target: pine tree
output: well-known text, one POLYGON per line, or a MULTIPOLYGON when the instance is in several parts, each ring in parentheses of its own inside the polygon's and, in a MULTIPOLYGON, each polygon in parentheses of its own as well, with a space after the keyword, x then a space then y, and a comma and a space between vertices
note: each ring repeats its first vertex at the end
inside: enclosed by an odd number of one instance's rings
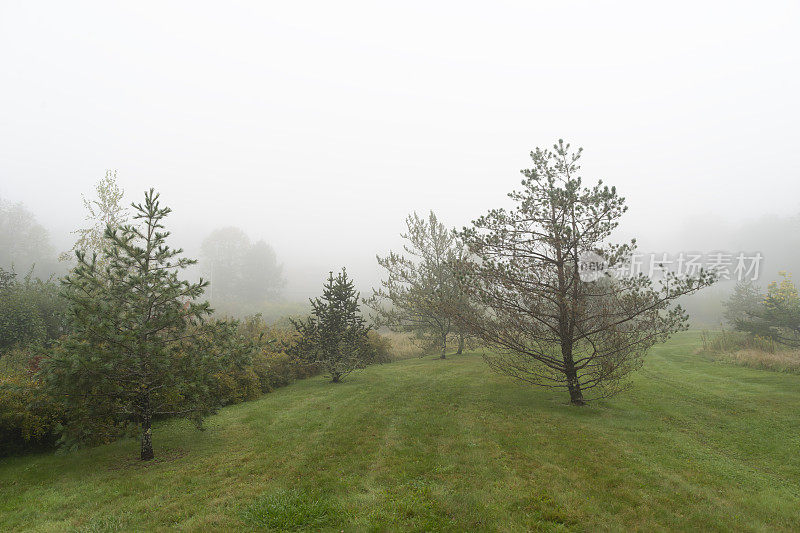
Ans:
POLYGON ((570 151, 570 145, 560 140, 551 150, 538 149, 530 153, 535 168, 523 170, 522 189, 508 194, 514 205, 513 209, 495 209, 476 220, 460 234, 476 259, 463 263, 463 282, 479 312, 462 318, 484 345, 491 349, 484 357, 493 369, 534 385, 568 389, 572 405, 584 405, 587 391, 595 398, 617 393, 625 384, 624 377, 641 365, 645 352, 656 343, 665 341, 672 333, 687 327, 688 317, 675 300, 715 282, 714 272, 702 271, 689 277, 667 272, 659 283, 644 275, 613 275, 631 269, 630 259, 636 251, 635 240, 627 244, 612 243, 611 236, 628 207, 615 188, 598 183, 586 187, 579 176, 581 149, 570 151), (606 274, 595 280, 581 277, 587 255, 601 257, 606 264, 606 274))
POLYGON ((213 373, 231 364, 231 359, 245 357, 245 350, 235 347, 232 341, 235 328, 226 323, 208 324, 203 319, 211 313, 208 302, 198 302, 208 282, 190 283, 179 278, 180 271, 193 264, 195 260, 179 257, 183 250, 170 248, 166 242, 169 233, 163 223, 171 210, 160 205, 158 195, 151 188, 142 204, 133 204, 135 225, 107 226, 103 247, 104 268, 100 268, 96 254, 90 259, 81 251, 76 251, 77 265, 63 281, 64 295, 70 300, 73 331, 42 365, 42 381, 53 395, 63 399, 74 415, 69 428, 72 434, 86 436, 106 419, 122 426, 136 424, 140 431, 142 460, 153 459, 152 420, 160 416, 190 416, 198 423, 214 408, 209 387, 213 373))
POLYGON ((365 366, 371 361, 372 355, 367 336, 369 329, 359 311, 359 295, 344 268, 336 277, 330 272, 321 298, 310 300, 312 307, 312 315, 303 321, 292 321, 301 338, 290 348, 290 352, 308 361, 321 365, 330 376, 332 382, 338 382, 349 373, 365 366))
POLYGON ((753 316, 757 314, 763 305, 764 297, 760 290, 753 281, 748 280, 738 282, 734 288, 728 300, 724 302, 725 308, 723 316, 727 322, 735 328, 739 325, 743 324, 753 316))
POLYGON ((766 293, 763 297, 754 289, 739 285, 729 301, 727 318, 731 320, 729 315, 733 317, 733 322, 735 329, 745 332, 753 336, 762 337, 792 348, 800 348, 800 298, 797 287, 793 284, 791 274, 782 270, 779 274, 783 279, 779 282, 773 280, 767 287, 766 293), (743 300, 747 305, 741 304, 743 300))
POLYGON ((378 326, 386 326, 394 331, 412 332, 426 349, 431 348, 438 352, 441 359, 445 359, 449 340, 458 341, 458 355, 463 351, 465 339, 470 333, 454 319, 456 315, 469 313, 468 303, 457 276, 458 265, 464 260, 466 250, 454 231, 446 227, 431 210, 428 218, 423 218, 414 212, 406 218, 407 231, 401 235, 405 241, 404 247, 405 255, 393 251, 386 257, 377 256, 378 264, 385 270, 386 276, 381 285, 364 303, 375 311, 374 320, 378 326))

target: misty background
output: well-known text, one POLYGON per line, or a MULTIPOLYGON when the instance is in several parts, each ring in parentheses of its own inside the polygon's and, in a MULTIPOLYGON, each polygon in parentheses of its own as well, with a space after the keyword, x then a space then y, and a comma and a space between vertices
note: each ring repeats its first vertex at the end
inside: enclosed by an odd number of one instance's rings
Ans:
MULTIPOLYGON (((556 3, 314 3, 111 3, 1 2, 0 11, 0 197, 8 213, 20 202, 41 227, 20 241, 52 247, 52 263, 38 257, 36 269, 61 273, 67 266, 54 260, 76 240, 70 232, 85 225, 81 193, 89 197, 107 169, 116 169, 128 202, 141 200, 143 191, 154 186, 174 212, 168 219, 173 244, 200 258, 204 239, 220 228, 240 228, 252 244, 262 241, 273 251, 286 282, 274 301, 299 302, 318 294, 326 273, 345 265, 364 295, 381 277, 374 255, 400 248, 406 214, 434 210, 447 225, 459 228, 491 208, 507 205, 505 195, 520 183, 519 169, 530 167, 529 151, 562 138, 585 148, 582 174, 589 183, 601 178, 625 195, 630 209, 616 238, 637 237, 642 252, 716 251, 763 253, 762 287, 782 269, 800 273, 800 194, 798 34, 795 30, 800 9, 796 2, 736 3, 671 3, 658 12, 648 5, 622 1, 609 6, 584 2, 556 3)), ((693 297, 710 318, 730 285, 722 284, 693 297)), ((7 252, 17 243, 1 241, 7 252)), ((28 266, 18 258, 17 271, 28 266)))

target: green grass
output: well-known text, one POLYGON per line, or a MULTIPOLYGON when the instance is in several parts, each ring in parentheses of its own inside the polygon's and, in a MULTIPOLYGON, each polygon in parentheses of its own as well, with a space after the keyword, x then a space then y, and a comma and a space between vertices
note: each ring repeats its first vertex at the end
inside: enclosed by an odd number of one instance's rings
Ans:
POLYGON ((79 531, 276 529, 355 531, 574 530, 799 530, 800 524, 800 383, 798 376, 729 365, 695 353, 700 336, 689 333, 653 350, 629 391, 586 408, 568 407, 563 393, 531 388, 490 372, 477 354, 448 359, 413 359, 365 369, 337 386, 317 378, 299 382, 256 401, 227 408, 209 420, 207 431, 197 432, 187 422, 171 421, 156 427, 156 460, 147 464, 136 461, 137 443, 131 439, 66 455, 36 455, 0 461, 0 530, 79 531))

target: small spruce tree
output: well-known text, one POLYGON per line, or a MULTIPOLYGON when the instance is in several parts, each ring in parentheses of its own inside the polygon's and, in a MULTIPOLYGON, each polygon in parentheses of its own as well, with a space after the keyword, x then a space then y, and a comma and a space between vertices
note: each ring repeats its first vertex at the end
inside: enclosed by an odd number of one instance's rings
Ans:
POLYGON ((330 272, 321 298, 310 300, 313 314, 303 321, 291 321, 300 335, 298 340, 289 348, 289 352, 307 361, 320 365, 330 376, 332 382, 340 382, 341 378, 355 370, 365 366, 373 359, 367 336, 369 329, 359 311, 359 294, 343 268, 341 272, 335 276, 330 272))

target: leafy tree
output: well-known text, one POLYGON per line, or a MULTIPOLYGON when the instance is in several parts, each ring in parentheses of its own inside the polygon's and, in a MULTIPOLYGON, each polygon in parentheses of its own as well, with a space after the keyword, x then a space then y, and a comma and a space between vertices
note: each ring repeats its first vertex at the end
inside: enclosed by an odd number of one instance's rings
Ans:
POLYGON ((16 346, 22 347, 33 344, 48 344, 67 332, 66 300, 61 297, 57 285, 50 280, 45 281, 33 278, 31 270, 21 281, 17 280, 16 273, 0 268, 0 355, 16 346))
POLYGON ((90 255, 98 254, 98 261, 101 266, 105 266, 102 252, 105 245, 105 232, 108 227, 117 228, 128 222, 129 213, 123 202, 124 190, 120 188, 117 182, 117 170, 107 170, 105 176, 95 185, 96 198, 91 200, 82 195, 82 202, 87 213, 84 219, 92 225, 72 232, 78 236, 78 238, 70 251, 62 253, 58 259, 65 261, 73 259, 75 251, 80 250, 90 255))
POLYGON ((242 259, 250 245, 249 239, 242 229, 234 227, 224 227, 214 231, 203 240, 201 247, 201 256, 204 269, 209 275, 211 282, 210 289, 211 299, 215 304, 229 300, 235 300, 238 295, 241 282, 242 259))
POLYGON ((0 356, 12 348, 19 345, 25 345, 37 342, 43 339, 46 334, 44 322, 35 303, 25 297, 24 291, 21 290, 21 284, 15 280, 15 273, 6 271, 0 268, 0 356))
POLYGON ((440 354, 440 358, 445 359, 449 340, 454 335, 458 340, 458 353, 462 352, 467 332, 453 319, 457 312, 465 313, 468 302, 457 278, 456 271, 458 264, 464 259, 465 251, 455 232, 445 227, 431 210, 427 220, 414 213, 406 218, 407 231, 401 235, 405 239, 404 250, 407 255, 392 252, 386 257, 377 256, 378 264, 386 271, 386 279, 381 281, 381 285, 365 303, 376 312, 375 321, 378 326, 384 325, 395 331, 412 332, 427 345, 435 347, 440 354))
POLYGON ((203 240, 201 252, 204 266, 210 274, 212 303, 217 306, 240 308, 244 305, 256 306, 278 296, 285 283, 282 266, 277 262, 277 257, 272 247, 262 240, 252 243, 245 233, 238 227, 225 227, 214 231, 203 240))
POLYGON ((73 415, 70 429, 73 435, 85 435, 104 420, 111 420, 123 428, 135 423, 140 429, 142 461, 153 458, 151 421, 158 416, 186 416, 200 424, 203 416, 213 411, 213 375, 246 355, 246 350, 236 345, 233 326, 206 323, 204 319, 211 311, 207 302, 197 302, 208 282, 190 283, 179 278, 178 273, 196 261, 181 257, 182 250, 169 248, 164 222, 171 210, 159 204, 159 195, 151 189, 140 204, 133 204, 135 226, 127 224, 106 229, 103 257, 107 266, 101 270, 96 257, 89 258, 83 251, 76 251, 77 265, 63 281, 65 295, 70 301, 74 331, 57 346, 50 357, 42 361, 41 377, 46 389, 55 397, 62 398, 73 415))
POLYGON ((43 345, 48 346, 70 331, 70 322, 68 314, 68 301, 62 296, 59 285, 53 278, 47 280, 33 279, 28 275, 24 280, 21 288, 27 300, 33 302, 37 309, 43 325, 45 335, 43 339, 43 345))
POLYGON ((33 214, 21 204, 12 204, 0 200, 0 266, 8 270, 15 270, 19 272, 35 271, 38 277, 46 277, 56 272, 56 254, 50 242, 47 230, 37 222, 33 214))
POLYGON ((283 266, 278 263, 275 250, 262 239, 251 244, 245 253, 242 261, 240 294, 244 298, 258 303, 279 297, 286 283, 283 273, 283 266))
POLYGON ((791 274, 781 270, 782 280, 772 282, 768 285, 766 294, 759 305, 751 305, 735 316, 734 321, 734 327, 738 330, 762 337, 771 339, 778 343, 791 347, 800 347, 800 299, 798 291, 791 278, 791 274))
POLYGON ((321 366, 330 376, 332 382, 340 382, 341 378, 371 362, 373 356, 368 337, 369 329, 359 311, 359 295, 356 291, 352 280, 347 277, 345 268, 335 278, 331 271, 324 287, 322 297, 310 300, 312 307, 312 315, 303 321, 291 321, 299 335, 299 339, 289 347, 288 352, 321 366))
POLYGON ((636 243, 614 244, 607 242, 627 208, 616 190, 600 183, 586 188, 578 175, 581 150, 572 153, 562 140, 551 150, 538 149, 530 153, 535 167, 523 172, 522 189, 509 195, 515 206, 512 210, 495 209, 475 221, 460 234, 476 259, 465 264, 462 276, 464 285, 484 313, 463 318, 467 325, 492 350, 485 358, 492 368, 532 384, 568 389, 571 404, 583 405, 590 389, 595 398, 615 393, 624 385, 623 378, 640 365, 645 351, 655 343, 665 341, 671 333, 687 327, 687 317, 680 306, 670 306, 675 299, 712 283, 715 275, 703 271, 697 276, 680 278, 668 272, 659 284, 645 275, 610 275, 627 266, 636 243), (607 272, 598 279, 580 277, 588 254, 599 254, 607 264, 607 272))

